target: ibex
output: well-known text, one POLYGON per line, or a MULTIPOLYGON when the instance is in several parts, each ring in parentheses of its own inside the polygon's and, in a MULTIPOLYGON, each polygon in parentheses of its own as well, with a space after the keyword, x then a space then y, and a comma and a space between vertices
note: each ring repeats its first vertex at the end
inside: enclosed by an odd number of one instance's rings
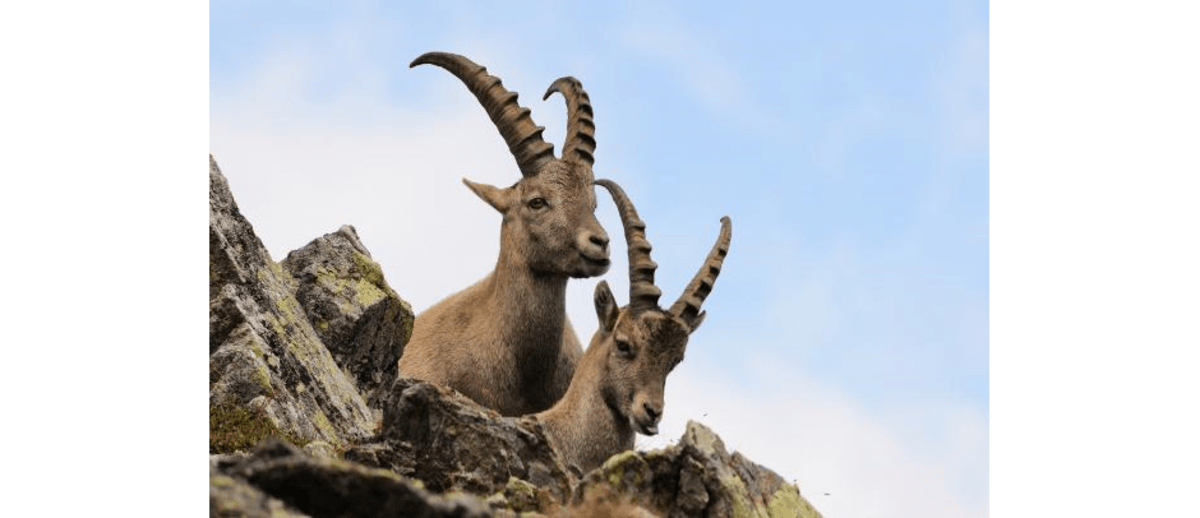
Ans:
POLYGON ((600 325, 578 366, 567 392, 557 404, 536 416, 544 425, 550 441, 568 463, 586 472, 597 467, 612 455, 633 448, 635 432, 653 436, 664 410, 663 392, 667 375, 683 358, 689 335, 697 329, 706 315, 700 308, 719 274, 731 240, 731 220, 723 216, 720 235, 701 268, 668 311, 657 305, 661 292, 654 284, 653 276, 657 266, 650 258, 651 246, 645 236, 645 227, 629 199, 618 185, 608 180, 597 180, 612 194, 622 221, 628 249, 630 286, 630 304, 619 309, 607 282, 603 281, 596 286, 594 302, 600 325))
POLYGON ((609 267, 608 236, 594 215, 596 204, 593 173, 594 129, 590 99, 577 79, 563 76, 550 85, 544 100, 557 91, 565 97, 569 117, 562 159, 554 157, 553 145, 542 140, 543 127, 535 125, 527 109, 517 103, 517 94, 504 88, 500 80, 466 57, 433 51, 420 56, 409 67, 430 63, 444 68, 460 79, 482 104, 514 156, 523 178, 505 189, 464 180, 468 188, 502 214, 500 254, 493 272, 477 283, 437 303, 418 316, 399 365, 401 375, 438 383, 455 389, 479 403, 510 417, 546 410, 565 393, 583 351, 565 313, 565 294, 568 278, 586 278, 604 274, 609 267))

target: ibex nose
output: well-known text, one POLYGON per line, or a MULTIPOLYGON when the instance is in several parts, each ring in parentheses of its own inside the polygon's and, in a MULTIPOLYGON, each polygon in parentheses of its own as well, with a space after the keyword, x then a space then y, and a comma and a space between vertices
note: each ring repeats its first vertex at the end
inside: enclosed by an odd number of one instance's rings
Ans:
POLYGON ((654 421, 657 421, 662 414, 662 410, 661 405, 649 403, 648 402, 643 404, 643 408, 649 418, 654 421))
POLYGON ((590 242, 597 245, 602 249, 606 249, 609 242, 609 238, 604 235, 600 235, 592 234, 589 238, 590 242))

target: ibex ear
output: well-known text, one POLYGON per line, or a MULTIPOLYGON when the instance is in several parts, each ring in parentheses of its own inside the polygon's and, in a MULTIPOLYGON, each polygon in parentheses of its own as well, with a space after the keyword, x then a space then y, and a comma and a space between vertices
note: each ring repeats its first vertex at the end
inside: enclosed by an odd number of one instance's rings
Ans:
POLYGON ((704 320, 706 316, 706 311, 701 311, 692 321, 690 324, 690 328, 689 333, 693 333, 699 328, 701 324, 704 320))
POLYGON ((509 207, 509 200, 507 194, 507 190, 486 184, 478 183, 463 178, 463 183, 482 199, 498 211, 505 214, 509 207))
POLYGON ((595 307, 601 328, 606 332, 611 332, 615 326, 618 314, 618 308, 613 294, 606 281, 602 281, 597 284, 594 296, 595 307))

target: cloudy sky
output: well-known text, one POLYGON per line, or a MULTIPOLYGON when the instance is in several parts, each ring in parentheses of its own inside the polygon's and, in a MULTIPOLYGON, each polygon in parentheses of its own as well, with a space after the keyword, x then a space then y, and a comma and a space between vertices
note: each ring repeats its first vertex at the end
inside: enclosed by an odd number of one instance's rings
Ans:
MULTIPOLYGON (((639 447, 655 448, 678 438, 688 418, 703 421, 723 436, 728 446, 798 482, 803 493, 829 518, 897 516, 896 509, 920 509, 924 517, 976 517, 988 515, 988 245, 988 11, 986 1, 814 2, 696 9, 692 4, 642 2, 599 8, 554 1, 498 4, 343 2, 323 6, 213 0, 210 12, 210 147, 245 213, 275 259, 342 224, 353 224, 396 290, 419 311, 487 274, 498 252, 499 216, 461 185, 460 178, 507 186, 520 177, 512 157, 481 107, 456 78, 438 67, 407 68, 417 55, 434 49, 465 54, 502 79, 561 150, 566 111, 561 97, 540 98, 554 78, 577 76, 592 98, 597 128, 596 174, 622 183, 647 223, 665 301, 674 300, 715 239, 722 214, 733 219, 734 235, 729 258, 706 307, 710 317, 689 343, 687 358, 668 379, 665 419, 659 436, 639 439, 639 447)), ((568 312, 583 341, 597 328, 590 297, 598 278, 570 283, 568 312)), ((608 281, 623 302, 627 300, 623 244, 615 248, 608 281)), ((602 195, 598 216, 615 239, 621 230, 616 212, 602 195)))

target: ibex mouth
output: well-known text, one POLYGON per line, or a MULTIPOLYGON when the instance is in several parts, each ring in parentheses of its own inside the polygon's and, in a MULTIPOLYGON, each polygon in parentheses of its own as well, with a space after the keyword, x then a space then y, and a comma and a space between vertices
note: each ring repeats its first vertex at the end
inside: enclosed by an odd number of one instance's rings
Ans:
POLYGON ((586 254, 580 252, 580 256, 588 265, 603 268, 607 268, 611 264, 611 260, 607 257, 597 258, 590 257, 586 254))
POLYGON ((636 431, 642 435, 651 436, 656 435, 658 431, 657 425, 659 420, 638 416, 634 416, 630 418, 631 423, 636 431))

